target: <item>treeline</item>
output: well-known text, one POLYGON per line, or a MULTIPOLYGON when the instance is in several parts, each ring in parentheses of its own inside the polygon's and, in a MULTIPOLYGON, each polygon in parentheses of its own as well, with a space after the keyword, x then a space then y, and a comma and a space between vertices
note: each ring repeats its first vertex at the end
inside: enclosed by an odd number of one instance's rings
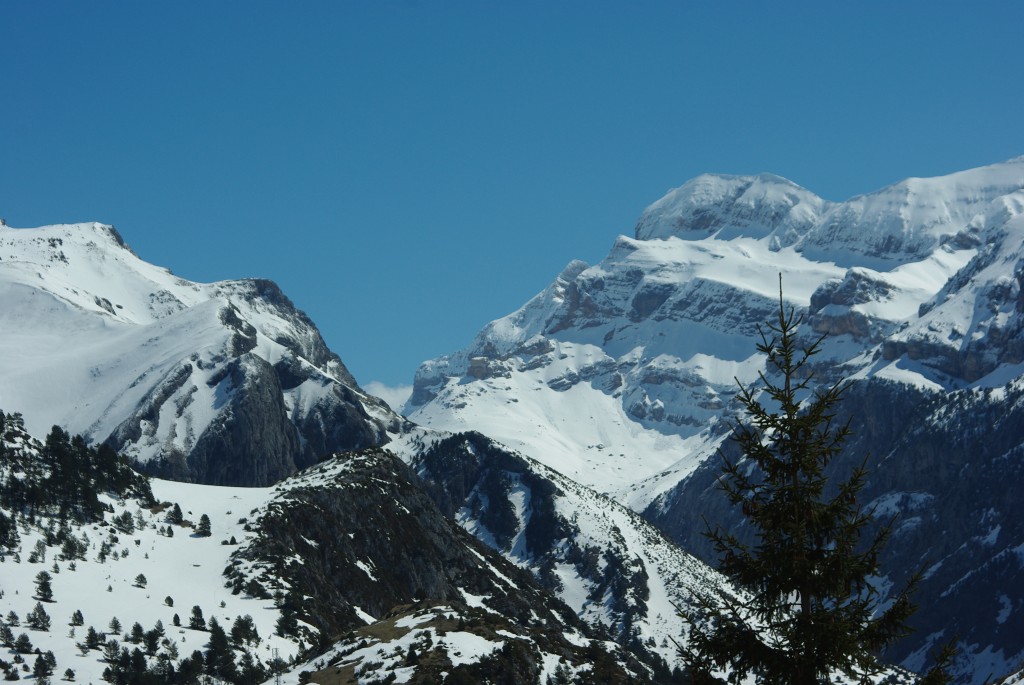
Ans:
MULTIPOLYGON (((64 521, 69 519, 82 523, 101 520, 107 508, 100 499, 101 494, 136 498, 152 505, 154 500, 148 480, 134 471, 125 458, 106 445, 89 446, 81 436, 72 436, 56 425, 41 445, 25 434, 23 418, 17 413, 7 414, 0 410, 0 507, 33 521, 42 514, 64 521)), ((0 546, 13 547, 16 543, 17 529, 13 522, 0 511, 0 546)))

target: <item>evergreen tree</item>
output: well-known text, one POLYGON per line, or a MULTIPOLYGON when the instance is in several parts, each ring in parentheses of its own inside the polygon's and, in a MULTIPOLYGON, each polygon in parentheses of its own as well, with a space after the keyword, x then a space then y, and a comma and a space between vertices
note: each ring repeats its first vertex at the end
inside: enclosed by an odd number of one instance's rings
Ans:
POLYGON ((738 683, 753 674, 755 682, 821 685, 837 670, 859 680, 879 670, 875 653, 909 632, 905 622, 914 610, 907 587, 883 610, 869 579, 879 573, 879 555, 888 536, 888 527, 862 541, 873 516, 858 505, 857 496, 866 481, 864 467, 855 468, 844 481, 829 477, 824 471, 841 450, 849 427, 834 425, 835 409, 847 385, 840 383, 812 392, 811 358, 818 353, 823 337, 802 348, 796 336, 803 318, 784 306, 780 290, 778 319, 763 329, 757 349, 767 356, 769 372, 762 375, 764 400, 756 389, 741 387, 738 397, 748 418, 734 428, 733 437, 744 457, 734 461, 726 457, 720 484, 730 502, 739 508, 757 536, 754 544, 745 544, 732 534, 718 529, 707 533, 721 556, 721 570, 748 594, 733 598, 722 597, 722 605, 705 607, 705 616, 690 616, 690 643, 682 652, 697 679, 708 678, 713 669, 729 669, 731 682, 738 683))
POLYGON ((196 534, 201 537, 207 537, 211 536, 211 522, 209 516, 206 514, 202 514, 200 518, 199 523, 196 529, 196 534))
POLYGON ((199 630, 201 631, 206 630, 206 623, 201 608, 197 605, 193 606, 191 616, 189 622, 189 628, 195 630, 199 630))
POLYGON ((169 524, 178 525, 182 524, 183 520, 184 520, 182 511, 180 506, 175 502, 168 512, 165 519, 169 524))
POLYGON ((116 639, 111 638, 105 643, 103 651, 104 659, 109 663, 116 664, 120 656, 121 647, 116 639))
POLYGON ((35 576, 36 598, 41 601, 48 602, 52 601, 53 593, 51 584, 52 578, 48 572, 41 571, 35 576))
POLYGON ((26 633, 19 634, 14 643, 14 648, 17 653, 22 654, 27 654, 33 651, 33 646, 29 637, 26 633))
POLYGON ((38 679, 49 676, 52 672, 52 670, 43 655, 38 655, 35 660, 32 672, 34 677, 38 679))
POLYGON ((256 660, 252 656, 249 652, 244 652, 239 661, 238 668, 238 672, 235 681, 237 685, 256 685, 265 681, 268 674, 265 668, 256 660))
POLYGON ((148 582, 144 574, 140 573, 135 577, 134 582, 134 586, 140 588, 145 588, 148 582))
POLYGON ((225 680, 233 680, 236 674, 233 651, 226 634, 216 618, 212 617, 209 622, 209 638, 208 647, 205 657, 206 669, 207 673, 225 680))
POLYGON ((231 642, 236 648, 241 648, 246 644, 253 642, 258 643, 260 639, 258 633, 254 620, 251 615, 246 615, 237 617, 232 626, 230 633, 231 642))
POLYGON ((51 618, 46 612, 41 603, 37 602, 35 608, 26 615, 26 624, 33 629, 43 631, 48 631, 51 625, 51 618))
POLYGON ((71 616, 70 625, 73 626, 80 626, 84 624, 84 616, 80 610, 75 610, 71 616))
POLYGON ((122 626, 118 618, 115 615, 110 621, 108 625, 109 631, 114 634, 121 634, 122 626))

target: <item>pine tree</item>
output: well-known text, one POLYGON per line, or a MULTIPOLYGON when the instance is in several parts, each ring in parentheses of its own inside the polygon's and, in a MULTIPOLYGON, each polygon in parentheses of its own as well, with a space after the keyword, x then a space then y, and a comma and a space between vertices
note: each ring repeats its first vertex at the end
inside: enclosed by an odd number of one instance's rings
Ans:
POLYGON ((211 617, 209 624, 209 634, 208 649, 205 655, 206 670, 208 674, 213 675, 225 680, 233 680, 236 673, 236 667, 233 652, 226 633, 215 618, 211 617))
POLYGON ((32 672, 34 677, 38 679, 48 676, 53 672, 43 655, 38 655, 35 660, 32 672))
POLYGON ((167 515, 165 519, 169 524, 180 525, 184 520, 182 511, 180 507, 177 503, 174 503, 167 515))
POLYGON ((8 648, 14 648, 14 637, 13 632, 9 626, 5 624, 0 624, 0 646, 8 648))
POLYGON ((26 633, 20 633, 14 643, 14 648, 17 653, 22 654, 26 654, 31 652, 33 648, 30 638, 26 633))
POLYGON ((53 593, 51 583, 52 577, 47 571, 40 571, 35 578, 36 593, 35 597, 41 601, 48 602, 52 601, 53 593))
POLYGON ((108 663, 115 664, 120 656, 120 645, 116 639, 111 638, 105 643, 103 651, 104 655, 104 658, 108 663))
POLYGON ((26 624, 33 629, 43 631, 48 631, 51 625, 51 619, 40 602, 37 602, 34 609, 26 615, 26 624))
POLYGON ((850 430, 834 424, 835 411, 847 385, 841 382, 812 392, 811 358, 819 352, 823 337, 802 348, 796 335, 803 318, 784 306, 780 289, 778 319, 759 331, 761 340, 756 349, 767 356, 769 374, 762 374, 763 396, 755 388, 741 387, 738 398, 748 417, 734 428, 733 438, 744 457, 735 461, 726 457, 720 484, 730 502, 740 508, 757 539, 749 545, 719 528, 707 533, 721 556, 721 570, 748 594, 733 598, 722 597, 720 606, 705 606, 703 615, 690 616, 690 643, 682 652, 696 678, 708 677, 714 669, 728 669, 731 683, 753 675, 757 683, 822 684, 837 670, 859 679, 880 669, 874 654, 909 631, 905 623, 914 610, 909 596, 913 582, 882 610, 877 592, 868 579, 879 572, 879 556, 888 536, 888 527, 867 536, 872 514, 856 502, 867 476, 862 464, 843 480, 828 476, 825 470, 839 453, 850 430))
POLYGON ((209 516, 206 514, 202 514, 200 518, 199 523, 196 530, 196 534, 201 537, 207 537, 211 536, 211 522, 209 516))
POLYGON ((201 608, 196 604, 192 609, 192 613, 189 622, 189 628, 193 630, 197 630, 201 631, 206 630, 206 623, 201 608))

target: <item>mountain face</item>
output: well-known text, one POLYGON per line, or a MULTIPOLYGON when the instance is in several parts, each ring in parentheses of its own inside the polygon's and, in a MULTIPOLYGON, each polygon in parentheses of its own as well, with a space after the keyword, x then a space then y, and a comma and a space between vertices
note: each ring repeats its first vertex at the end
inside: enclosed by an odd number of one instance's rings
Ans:
POLYGON ((27 415, 33 434, 45 434, 53 424, 123 452, 151 473, 212 484, 268 485, 332 452, 381 445, 401 422, 383 403, 363 393, 338 357, 328 349, 313 323, 271 281, 254 279, 203 284, 188 281, 138 259, 112 227, 93 223, 26 229, 0 228, 0 378, 0 406, 17 409, 27 415))
POLYGON ((105 445, 97 449, 55 431, 43 445, 29 438, 20 416, 0 414, 0 573, 5 585, 0 597, 0 669, 7 675, 48 652, 54 675, 70 670, 77 681, 195 683, 203 673, 234 684, 261 682, 284 669, 283 682, 301 682, 300 672, 324 671, 316 682, 330 682, 346 670, 350 680, 399 676, 414 682, 456 672, 473 682, 543 683, 558 673, 609 682, 668 682, 629 650, 601 637, 569 608, 535 583, 531 575, 511 564, 440 513, 410 469, 387 451, 375 449, 335 456, 267 488, 230 488, 143 479, 105 445), (85 474, 65 490, 62 470, 73 467, 85 474))
POLYGON ((756 387, 766 365, 755 349, 759 326, 778 312, 781 281, 783 302, 806 316, 800 333, 808 340, 828 335, 813 370, 819 383, 853 380, 846 407, 857 441, 849 445, 850 459, 858 463, 870 452, 874 469, 869 495, 882 513, 900 513, 908 520, 887 559, 893 583, 927 563, 932 570, 921 590, 920 632, 890 656, 916 669, 929 649, 957 631, 939 627, 943 617, 962 612, 960 675, 978 681, 1014 666, 1024 647, 1010 616, 1024 603, 1017 508, 1007 505, 1024 435, 1012 410, 1024 365, 1024 157, 935 179, 912 179, 842 203, 829 202, 778 176, 702 176, 669 193, 643 213, 632 237, 618 237, 608 257, 596 266, 571 262, 552 284, 516 312, 488 324, 464 350, 422 364, 405 414, 420 424, 454 432, 476 430, 638 511, 713 564, 716 560, 700 539, 704 515, 713 524, 738 525, 714 486, 718 448, 729 450, 729 422, 741 418, 735 398, 739 385, 756 387), (965 482, 978 492, 965 497, 965 482))
POLYGON ((680 665, 675 639, 683 639, 688 629, 679 615, 679 609, 719 603, 719 593, 733 594, 723 577, 673 544, 634 512, 538 463, 513 452, 476 432, 438 439, 417 452, 412 462, 428 493, 447 516, 532 576, 588 623, 605 629, 617 643, 642 651, 654 652, 665 664, 680 665))

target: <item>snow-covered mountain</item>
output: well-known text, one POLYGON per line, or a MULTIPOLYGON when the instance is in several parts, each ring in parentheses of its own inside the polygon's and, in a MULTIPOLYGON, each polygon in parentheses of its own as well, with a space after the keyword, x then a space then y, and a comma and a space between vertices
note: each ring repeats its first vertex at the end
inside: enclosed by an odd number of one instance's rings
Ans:
MULTIPOLYGON (((27 407, 27 426, 41 436, 52 423, 119 449, 148 471, 214 483, 271 481, 337 450, 384 442, 419 471, 418 485, 433 493, 452 476, 438 467, 439 453, 446 449, 450 468, 486 470, 490 512, 517 506, 517 525, 535 532, 543 519, 553 528, 526 547, 516 547, 493 532, 493 521, 436 496, 436 506, 517 567, 522 591, 537 577, 569 608, 583 630, 598 630, 651 663, 646 668, 671 668, 679 663, 673 639, 686 633, 673 605, 713 600, 724 579, 673 545, 632 511, 480 436, 463 437, 414 428, 378 401, 362 393, 310 323, 269 281, 193 284, 136 258, 110 226, 84 224, 33 229, 4 229, 0 236, 0 283, 12 305, 3 313, 2 401, 13 410, 27 407), (509 478, 530 485, 513 490, 502 486, 509 478), (302 452, 290 452, 293 434, 302 452), (543 504, 548 518, 535 513, 543 504)), ((214 520, 214 528, 229 526, 241 546, 231 555, 229 586, 258 598, 268 578, 303 577, 315 631, 300 634, 305 646, 325 647, 324 638, 384 617, 394 607, 413 602, 415 589, 431 600, 457 601, 487 612, 483 590, 465 585, 467 572, 450 557, 433 570, 428 560, 454 544, 450 538, 426 550, 436 532, 428 534, 402 518, 416 507, 402 497, 337 511, 336 495, 351 503, 354 485, 338 486, 352 471, 322 477, 317 466, 279 483, 275 490, 303 493, 297 506, 293 495, 273 497, 267 489, 248 489, 246 511, 263 511, 258 539, 249 534, 255 523, 214 520), (353 551, 369 544, 364 557, 406 579, 396 586, 353 551), (457 572, 471 597, 453 595, 441 569, 457 572), (254 564, 274 570, 261 579, 248 570, 254 564), (339 538, 340 532, 359 529, 379 532, 339 538), (406 531, 400 535, 379 534, 390 528, 406 531)), ((157 480, 185 502, 236 497, 229 488, 191 489, 157 480)), ((394 482, 400 469, 381 454, 356 460, 384 469, 374 483, 394 482)), ((465 498, 480 497, 481 490, 466 482, 465 498)))
POLYGON ((859 446, 875 454, 873 495, 884 510, 901 511, 921 524, 919 542, 893 552, 893 581, 925 562, 937 566, 919 600, 928 606, 915 645, 895 655, 913 667, 944 634, 937 622, 958 602, 1005 596, 1005 602, 963 642, 960 671, 980 680, 1024 657, 1024 633, 1005 626, 1024 604, 1024 586, 1017 571, 982 572, 991 559, 1019 560, 1014 551, 1024 540, 1012 495, 1024 435, 1013 421, 1000 423, 1000 451, 978 447, 1017 396, 1016 381, 1024 371, 1024 161, 1023 157, 934 179, 911 179, 841 203, 827 202, 782 177, 703 175, 668 193, 642 213, 632 237, 618 237, 608 257, 595 266, 573 261, 549 286, 519 310, 487 325, 465 349, 421 365, 405 413, 416 423, 450 431, 478 430, 576 481, 596 488, 657 522, 670 535, 715 560, 700 539, 702 515, 732 526, 738 521, 715 504, 716 451, 725 444, 738 384, 756 385, 765 365, 755 351, 756 327, 777 312, 781 273, 784 302, 806 314, 805 336, 829 335, 815 371, 822 382, 848 377, 865 387, 851 398, 853 430, 865 434, 859 446), (958 491, 964 470, 990 474, 976 481, 986 487, 967 500, 958 491), (969 555, 955 552, 974 539, 993 542, 969 555), (899 422, 897 417, 925 421, 937 430, 899 422), (945 538, 926 550, 929 535, 945 538), (943 439, 922 441, 920 430, 943 439))
POLYGON ((27 229, 0 229, 0 407, 23 412, 34 435, 44 435, 53 424, 111 445, 153 472, 213 484, 268 485, 334 451, 381 445, 399 421, 380 401, 363 393, 338 357, 326 347, 314 324, 270 281, 254 279, 203 284, 187 281, 137 258, 111 226, 90 223, 27 229))
POLYGON ((417 681, 455 672, 478 683, 488 674, 519 672, 516 683, 538 683, 559 675, 653 684, 668 671, 643 647, 628 648, 605 638, 522 571, 445 518, 420 487, 416 477, 397 457, 377 448, 333 457, 267 488, 240 488, 144 480, 129 470, 125 460, 54 432, 43 446, 25 434, 20 415, 0 417, 0 668, 8 680, 31 673, 81 682, 194 682, 204 672, 216 682, 257 683, 277 673, 285 684, 305 682, 304 672, 324 671, 330 682, 417 681), (90 476, 76 479, 76 487, 64 489, 63 470, 70 466, 90 476))
POLYGON ((1024 157, 1000 164, 933 179, 912 179, 844 203, 830 203, 779 177, 702 176, 667 194, 641 215, 633 238, 619 236, 607 258, 595 266, 573 261, 551 285, 516 312, 488 324, 464 350, 422 364, 405 414, 420 424, 452 430, 475 429, 515 447, 579 481, 618 495, 640 509, 662 490, 661 480, 677 481, 698 464, 686 456, 703 451, 741 383, 753 383, 764 364, 755 353, 756 327, 777 309, 781 272, 786 303, 808 311, 810 329, 831 334, 826 356, 847 375, 878 376, 944 389, 1005 382, 1005 370, 989 377, 1000 365, 1020 363, 1017 264, 1024 232, 1024 157))

